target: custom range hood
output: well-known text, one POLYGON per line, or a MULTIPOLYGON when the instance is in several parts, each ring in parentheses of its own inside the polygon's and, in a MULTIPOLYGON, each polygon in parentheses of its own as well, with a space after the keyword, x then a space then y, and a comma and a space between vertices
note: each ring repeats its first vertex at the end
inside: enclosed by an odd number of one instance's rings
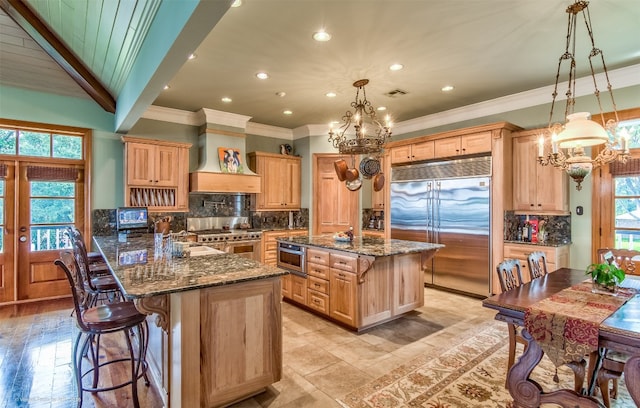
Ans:
POLYGON ((190 192, 225 193, 260 193, 261 187, 261 177, 249 170, 246 160, 245 134, 238 131, 225 129, 234 128, 245 129, 246 123, 250 117, 204 109, 200 112, 205 115, 206 123, 201 127, 198 146, 199 164, 198 169, 190 174, 190 192), (218 154, 219 148, 239 150, 239 157, 242 168, 242 173, 231 173, 222 171, 218 154), (223 122, 225 126, 216 125, 223 122))

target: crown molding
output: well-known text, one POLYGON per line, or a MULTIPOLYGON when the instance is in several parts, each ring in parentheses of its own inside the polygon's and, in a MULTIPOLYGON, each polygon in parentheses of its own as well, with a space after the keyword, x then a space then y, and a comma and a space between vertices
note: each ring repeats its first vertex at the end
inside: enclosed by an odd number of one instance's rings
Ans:
POLYGON ((205 121, 201 124, 208 123, 217 124, 227 126, 243 129, 245 129, 249 120, 251 119, 251 116, 242 115, 221 111, 206 108, 202 108, 198 113, 200 118, 205 121))
POLYGON ((252 122, 248 122, 246 126, 245 132, 249 134, 282 139, 290 140, 294 140, 294 132, 295 130, 252 122))
POLYGON ((204 124, 200 118, 197 112, 193 112, 170 108, 152 105, 151 104, 142 115, 142 118, 153 120, 169 122, 179 124, 194 126, 199 126, 204 124))

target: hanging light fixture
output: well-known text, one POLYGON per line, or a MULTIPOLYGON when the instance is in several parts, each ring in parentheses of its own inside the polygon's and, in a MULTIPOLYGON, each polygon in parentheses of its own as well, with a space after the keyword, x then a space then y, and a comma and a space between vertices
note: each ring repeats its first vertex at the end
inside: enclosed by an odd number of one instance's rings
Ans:
POLYGON ((329 135, 328 141, 332 143, 334 147, 338 149, 341 154, 355 155, 364 154, 375 154, 379 155, 383 150, 384 143, 392 136, 391 128, 392 124, 387 114, 384 126, 379 122, 374 108, 367 99, 364 87, 369 83, 369 79, 362 79, 353 83, 353 86, 357 88, 355 101, 351 103, 351 107, 354 108, 354 112, 348 110, 342 118, 343 124, 334 133, 333 124, 330 124, 329 135), (376 134, 369 136, 366 134, 370 130, 376 134), (374 129, 369 129, 364 125, 367 123, 374 129), (350 132, 353 132, 354 137, 350 138, 350 132), (350 129, 353 124, 353 130, 350 129))
POLYGON ((628 134, 616 135, 616 129, 619 121, 612 90, 602 50, 595 47, 588 5, 587 1, 578 0, 566 9, 568 16, 568 25, 566 39, 566 49, 559 59, 549 119, 548 131, 549 143, 545 142, 544 134, 540 136, 538 150, 538 161, 542 166, 551 165, 567 172, 572 179, 577 183, 576 189, 581 191, 581 183, 595 168, 613 161, 618 160, 624 163, 629 156, 628 143, 628 134), (600 111, 600 118, 605 127, 592 120, 589 112, 574 112, 576 71, 575 54, 577 17, 579 13, 583 16, 592 47, 588 57, 597 100, 600 111), (569 62, 567 97, 565 112, 567 122, 563 125, 553 122, 553 114, 563 62, 569 62), (605 123, 600 94, 595 76, 593 57, 600 57, 610 96, 615 119, 611 119, 605 123), (595 159, 585 155, 584 148, 605 144, 595 159), (545 147, 550 145, 551 151, 545 155, 545 147))

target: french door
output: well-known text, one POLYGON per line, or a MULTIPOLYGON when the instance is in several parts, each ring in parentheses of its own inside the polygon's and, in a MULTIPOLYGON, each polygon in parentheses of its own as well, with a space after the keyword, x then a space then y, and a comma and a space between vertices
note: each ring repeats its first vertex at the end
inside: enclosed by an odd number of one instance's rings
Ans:
POLYGON ((22 127, 25 123, 11 122, 9 126, 0 119, 0 304, 13 303, 71 295, 65 274, 53 264, 63 249, 71 247, 65 233, 66 226, 75 225, 87 236, 91 232, 85 222, 88 212, 88 176, 85 171, 86 150, 90 144, 90 131, 56 127, 54 131, 39 126, 36 131, 31 123, 27 123, 28 127, 22 127))

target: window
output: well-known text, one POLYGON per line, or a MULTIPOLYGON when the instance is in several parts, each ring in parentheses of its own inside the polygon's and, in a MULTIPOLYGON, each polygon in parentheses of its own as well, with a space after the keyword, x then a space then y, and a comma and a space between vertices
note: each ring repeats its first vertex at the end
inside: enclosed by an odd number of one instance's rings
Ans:
POLYGON ((71 244, 66 240, 65 227, 75 223, 75 182, 44 181, 32 181, 30 197, 31 208, 30 221, 31 251, 41 251, 68 248, 71 244))
POLYGON ((23 156, 75 159, 82 159, 83 138, 80 136, 68 135, 9 128, 0 128, 0 154, 23 156))

